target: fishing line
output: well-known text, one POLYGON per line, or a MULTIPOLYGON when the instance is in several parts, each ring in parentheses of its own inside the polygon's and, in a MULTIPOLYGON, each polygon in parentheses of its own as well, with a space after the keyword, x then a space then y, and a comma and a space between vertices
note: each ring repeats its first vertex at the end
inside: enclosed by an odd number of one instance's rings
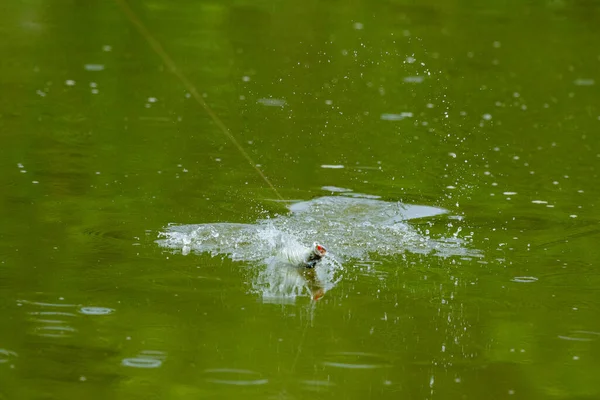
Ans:
POLYGON ((140 19, 137 16, 125 0, 114 0, 129 20, 137 29, 157 55, 161 58, 164 64, 178 79, 199 105, 202 107, 219 129, 229 140, 249 163, 280 200, 285 200, 278 191, 241 145, 222 121, 204 100, 196 88, 179 69, 173 60, 166 52, 158 40, 156 40, 140 19))
MULTIPOLYGON (((179 69, 173 60, 166 52, 158 40, 154 38, 150 32, 129 6, 126 0, 114 0, 132 24, 144 38, 156 54, 160 57, 164 64, 178 79, 195 100, 205 111, 221 131, 237 149, 263 180, 273 191, 278 198, 283 201, 285 200, 274 186, 241 145, 222 121, 204 100, 196 88, 179 69)), ((310 318, 305 325, 296 355, 291 368, 293 372, 298 361, 303 346, 310 321, 310 318)))

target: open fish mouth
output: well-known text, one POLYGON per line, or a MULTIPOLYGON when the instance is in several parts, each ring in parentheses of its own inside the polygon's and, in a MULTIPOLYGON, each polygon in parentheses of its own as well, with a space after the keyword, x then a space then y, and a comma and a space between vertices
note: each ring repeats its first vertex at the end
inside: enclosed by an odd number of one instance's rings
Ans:
POLYGON ((316 242, 315 241, 313 245, 314 247, 314 252, 321 257, 325 256, 327 252, 327 249, 323 246, 319 244, 316 242))

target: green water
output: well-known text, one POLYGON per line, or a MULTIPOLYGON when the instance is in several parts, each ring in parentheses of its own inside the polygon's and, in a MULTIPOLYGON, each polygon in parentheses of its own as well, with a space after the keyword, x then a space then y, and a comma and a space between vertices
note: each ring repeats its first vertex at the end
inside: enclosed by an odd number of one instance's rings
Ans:
POLYGON ((392 398, 419 399, 596 399, 600 397, 600 305, 598 171, 600 164, 600 50, 600 4, 593 1, 375 1, 323 2, 233 1, 130 2, 135 14, 285 199, 307 200, 332 193, 322 187, 335 186, 393 201, 444 208, 450 214, 409 222, 423 234, 452 235, 457 231, 481 257, 442 257, 405 252, 345 262, 342 279, 317 303, 304 296, 285 304, 263 302, 251 285, 261 266, 203 254, 166 251, 154 241, 167 224, 249 223, 287 211, 275 194, 170 70, 115 1, 5 0, 0 9, 0 399, 392 398))

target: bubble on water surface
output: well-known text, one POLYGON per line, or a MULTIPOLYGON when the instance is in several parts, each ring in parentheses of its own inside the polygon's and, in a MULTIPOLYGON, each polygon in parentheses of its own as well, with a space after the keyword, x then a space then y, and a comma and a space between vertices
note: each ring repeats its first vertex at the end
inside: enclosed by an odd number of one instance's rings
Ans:
POLYGON ((264 267, 253 281, 253 289, 267 300, 278 297, 292 299, 305 293, 317 295, 334 287, 341 278, 344 269, 343 263, 349 260, 368 260, 371 255, 392 256, 406 252, 442 257, 459 256, 480 257, 479 251, 467 248, 465 240, 455 235, 435 238, 422 234, 406 222, 412 219, 432 217, 445 214, 446 210, 434 207, 414 205, 348 196, 333 196, 298 202, 289 206, 290 213, 271 218, 258 220, 255 224, 219 223, 192 225, 171 225, 159 234, 160 238, 157 242, 160 246, 186 253, 191 251, 226 256, 235 261, 244 261, 264 267), (316 241, 324 245, 329 251, 308 280, 301 270, 280 265, 276 259, 284 252, 295 252, 306 248, 316 241))
POLYGON ((253 371, 241 369, 217 368, 213 369, 208 369, 204 370, 205 378, 206 381, 212 383, 228 385, 245 386, 250 386, 263 385, 268 383, 268 379, 262 378, 261 374, 253 371))
POLYGON ((343 165, 334 165, 324 164, 320 166, 322 167, 320 168, 329 169, 342 169, 346 167, 343 165))

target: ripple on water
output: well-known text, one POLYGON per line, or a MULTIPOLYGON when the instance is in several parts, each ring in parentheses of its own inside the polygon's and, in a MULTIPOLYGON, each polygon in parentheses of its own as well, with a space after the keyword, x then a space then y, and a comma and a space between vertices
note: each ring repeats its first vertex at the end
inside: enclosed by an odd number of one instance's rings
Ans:
POLYGON ((588 331, 580 330, 576 330, 571 332, 567 335, 560 335, 557 337, 563 340, 574 341, 588 342, 593 341, 600 339, 600 332, 588 331))
POLYGON ((82 307, 78 310, 81 314, 90 315, 108 315, 114 313, 115 310, 110 308, 100 307, 82 307))
POLYGON ((299 382, 301 389, 311 392, 321 393, 330 389, 336 386, 333 382, 325 380, 300 380, 299 382))
POLYGON ((71 336, 77 330, 69 326, 53 325, 49 325, 47 326, 39 326, 34 329, 35 334, 39 336, 55 338, 66 338, 71 336))
POLYGON ((27 313, 30 315, 39 316, 65 316, 72 317, 76 316, 76 314, 67 312, 51 311, 32 311, 27 313))
POLYGON ((0 347, 0 364, 8 363, 9 362, 13 359, 19 356, 18 355, 18 354, 12 351, 5 349, 1 349, 0 347))
POLYGON ((54 303, 40 302, 25 300, 17 300, 17 304, 27 309, 26 313, 31 317, 28 319, 36 324, 32 329, 32 334, 42 337, 53 338, 69 338, 76 332, 75 328, 69 326, 76 314, 64 309, 77 307, 75 305, 66 303, 54 303))
POLYGON ((76 307, 76 305, 72 304, 59 303, 55 303, 37 302, 25 300, 17 300, 17 304, 20 305, 29 305, 43 307, 54 307, 63 308, 76 307))
POLYGON ((392 367, 389 359, 385 356, 373 353, 357 352, 339 352, 337 353, 333 353, 328 356, 328 360, 323 361, 323 365, 337 368, 348 369, 375 369, 392 367))
POLYGON ((510 281, 521 283, 532 283, 538 281, 538 279, 537 277, 529 276, 518 276, 520 277, 515 277, 510 281))
POLYGON ((262 378, 260 373, 248 370, 238 369, 219 368, 217 369, 207 369, 203 371, 206 376, 205 380, 212 383, 228 385, 249 386, 264 385, 268 383, 268 379, 262 378))
POLYGON ((134 358, 129 358, 123 359, 121 364, 128 367, 148 369, 153 368, 159 368, 162 364, 161 360, 147 358, 137 357, 134 358))
POLYGON ((121 361, 121 365, 128 367, 146 369, 157 368, 161 366, 163 362, 166 358, 166 353, 160 351, 147 350, 140 352, 137 357, 126 358, 121 361))
POLYGON ((302 380, 301 383, 307 386, 316 387, 331 387, 335 386, 335 384, 329 381, 321 380, 302 380))

